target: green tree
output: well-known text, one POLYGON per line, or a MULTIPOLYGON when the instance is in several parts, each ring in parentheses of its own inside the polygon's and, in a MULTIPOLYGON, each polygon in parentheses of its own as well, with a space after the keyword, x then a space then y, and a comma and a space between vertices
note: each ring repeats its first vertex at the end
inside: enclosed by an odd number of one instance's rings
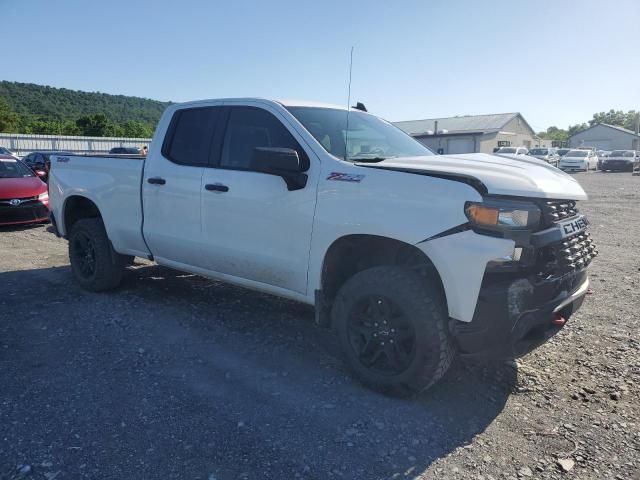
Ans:
POLYGON ((148 138, 153 135, 153 131, 151 127, 141 122, 133 120, 125 121, 121 126, 123 131, 123 137, 134 138, 148 138))
POLYGON ((0 132, 7 133, 15 133, 18 131, 20 122, 19 117, 9 106, 6 101, 2 98, 0 98, 0 132))
POLYGON ((594 114, 589 123, 592 126, 599 123, 603 123, 615 126, 619 126, 631 130, 635 130, 637 126, 638 116, 639 112, 632 110, 625 112, 621 110, 616 110, 612 109, 607 112, 601 112, 594 114))
POLYGON ((545 139, 549 139, 558 144, 562 144, 562 142, 566 142, 568 139, 568 134, 567 130, 561 129, 555 126, 551 126, 544 132, 539 132, 538 135, 541 138, 545 139))
POLYGON ((101 137, 116 136, 117 126, 107 118, 106 114, 100 113, 81 117, 75 121, 78 128, 83 134, 81 135, 101 137))
POLYGON ((570 125, 567 130, 568 135, 569 137, 587 129, 590 126, 585 123, 581 123, 583 124, 570 125))

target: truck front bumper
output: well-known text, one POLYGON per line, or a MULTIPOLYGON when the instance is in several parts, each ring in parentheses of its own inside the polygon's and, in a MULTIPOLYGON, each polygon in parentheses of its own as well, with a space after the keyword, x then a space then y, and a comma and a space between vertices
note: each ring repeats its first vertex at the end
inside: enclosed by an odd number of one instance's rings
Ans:
POLYGON ((557 277, 541 279, 534 276, 522 276, 500 273, 492 273, 489 268, 485 273, 472 322, 450 321, 450 330, 463 356, 504 359, 523 356, 545 342, 561 330, 565 323, 581 306, 589 286, 587 268, 557 277))

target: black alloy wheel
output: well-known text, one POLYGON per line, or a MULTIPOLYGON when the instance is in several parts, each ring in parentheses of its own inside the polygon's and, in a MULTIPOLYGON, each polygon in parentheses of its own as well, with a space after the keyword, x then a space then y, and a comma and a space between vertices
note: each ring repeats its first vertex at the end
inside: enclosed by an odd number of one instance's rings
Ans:
POLYGON ((332 321, 340 343, 346 366, 364 385, 383 393, 398 396, 410 396, 430 387, 445 374, 453 359, 456 351, 447 327, 446 302, 436 283, 409 268, 392 265, 373 267, 356 273, 341 286, 332 306, 332 321))
POLYGON ((88 279, 95 275, 96 269, 96 252, 91 238, 85 232, 79 232, 74 237, 72 241, 72 254, 77 261, 79 272, 84 278, 88 279))
POLYGON ((76 279, 84 289, 95 292, 108 290, 118 286, 122 278, 125 266, 131 257, 117 253, 113 248, 106 233, 104 225, 100 218, 83 218, 74 223, 69 230, 69 255, 72 270, 76 279))
POLYGON ((411 363, 415 354, 415 333, 413 328, 401 308, 388 298, 377 295, 370 295, 361 299, 350 312, 348 332, 349 342, 357 357, 364 367, 371 369, 382 375, 397 375, 405 371, 411 363))

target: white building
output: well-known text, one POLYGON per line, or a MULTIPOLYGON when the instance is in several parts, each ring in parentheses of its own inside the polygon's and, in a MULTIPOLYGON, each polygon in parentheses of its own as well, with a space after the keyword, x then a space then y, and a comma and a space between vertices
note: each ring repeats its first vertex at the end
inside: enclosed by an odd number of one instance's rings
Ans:
POLYGON ((394 122, 394 124, 435 152, 445 154, 482 152, 491 154, 495 148, 503 146, 523 146, 529 148, 541 145, 541 140, 537 138, 534 131, 519 112, 512 113, 481 115, 471 115, 442 118, 394 122))

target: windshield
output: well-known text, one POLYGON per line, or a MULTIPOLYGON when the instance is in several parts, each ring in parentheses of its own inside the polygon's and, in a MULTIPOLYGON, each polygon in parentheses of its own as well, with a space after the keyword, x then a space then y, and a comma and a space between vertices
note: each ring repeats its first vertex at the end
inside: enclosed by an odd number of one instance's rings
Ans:
POLYGON ((539 148, 537 149, 533 149, 529 151, 529 154, 532 155, 546 155, 549 153, 548 149, 544 148, 539 148))
POLYGON ((569 152, 565 155, 568 157, 587 157, 588 155, 588 151, 584 150, 574 150, 569 152))
POLYGON ((33 177, 34 173, 26 166, 19 161, 6 159, 2 159, 0 162, 0 178, 12 178, 33 177))
POLYGON ((632 151, 613 151, 610 155, 610 157, 634 157, 634 152, 632 151))
POLYGON ((348 135, 347 131, 347 111, 338 109, 309 107, 289 107, 288 109, 329 153, 337 157, 350 161, 378 161, 395 157, 406 157, 434 155, 429 149, 393 125, 375 116, 359 111, 351 111, 348 120, 348 135))
POLYGON ((517 152, 517 150, 516 148, 508 147, 502 147, 496 152, 499 153, 506 153, 513 154, 517 152))

